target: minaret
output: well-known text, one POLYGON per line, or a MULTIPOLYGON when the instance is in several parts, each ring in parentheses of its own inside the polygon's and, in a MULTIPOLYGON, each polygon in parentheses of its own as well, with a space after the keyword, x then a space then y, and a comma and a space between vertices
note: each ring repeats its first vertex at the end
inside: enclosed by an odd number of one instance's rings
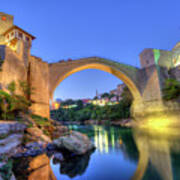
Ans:
POLYGON ((96 97, 99 97, 98 90, 96 88, 96 97))

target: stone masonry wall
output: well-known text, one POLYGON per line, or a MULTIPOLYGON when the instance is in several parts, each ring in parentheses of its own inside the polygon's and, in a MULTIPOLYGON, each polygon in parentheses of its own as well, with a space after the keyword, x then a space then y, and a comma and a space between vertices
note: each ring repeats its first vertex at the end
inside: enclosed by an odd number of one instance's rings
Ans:
MULTIPOLYGON (((4 62, 3 61, 2 68, 1 66, 2 71, 0 71, 0 81, 1 87, 6 88, 8 84, 14 81, 18 84, 19 81, 26 81, 27 79, 27 69, 25 67, 23 62, 19 60, 18 56, 9 48, 5 46, 0 46, 0 55, 4 62)), ((17 93, 20 93, 20 91, 17 86, 17 93)))
POLYGON ((29 65, 29 78, 30 86, 34 89, 32 95, 31 94, 31 99, 33 102, 31 109, 35 114, 40 115, 44 117, 49 117, 49 77, 49 72, 48 63, 42 61, 38 58, 34 57, 31 57, 29 65))
POLYGON ((13 16, 0 12, 0 25, 1 23, 0 30, 0 35, 6 31, 12 26, 13 26, 13 18, 14 20, 13 16))

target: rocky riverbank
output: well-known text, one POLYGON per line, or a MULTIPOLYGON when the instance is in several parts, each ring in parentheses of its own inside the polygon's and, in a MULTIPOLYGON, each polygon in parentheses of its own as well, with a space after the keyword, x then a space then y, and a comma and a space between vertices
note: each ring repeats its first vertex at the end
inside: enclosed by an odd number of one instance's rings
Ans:
POLYGON ((42 119, 38 119, 27 118, 24 122, 12 121, 0 121, 0 158, 0 175, 0 180, 8 179, 15 180, 15 177, 13 173, 13 160, 22 158, 35 157, 39 155, 45 154, 50 157, 53 153, 57 157, 55 158, 64 159, 64 155, 68 154, 69 158, 73 153, 73 156, 77 156, 82 155, 86 153, 95 148, 91 141, 88 138, 88 137, 78 132, 70 131, 64 126, 57 122, 52 120, 42 119))

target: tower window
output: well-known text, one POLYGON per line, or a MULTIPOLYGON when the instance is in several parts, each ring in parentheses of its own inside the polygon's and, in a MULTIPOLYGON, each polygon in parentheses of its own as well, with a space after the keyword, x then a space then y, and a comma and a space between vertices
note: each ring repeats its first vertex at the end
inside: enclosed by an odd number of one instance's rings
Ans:
POLYGON ((8 40, 9 38, 9 34, 5 37, 7 37, 8 40))
POLYGON ((30 42, 28 41, 30 40, 29 37, 26 36, 26 41, 30 42))
POLYGON ((23 36, 24 35, 20 32, 19 31, 18 35, 21 39, 23 36))
POLYGON ((11 32, 11 36, 15 35, 14 34, 14 32, 11 32))

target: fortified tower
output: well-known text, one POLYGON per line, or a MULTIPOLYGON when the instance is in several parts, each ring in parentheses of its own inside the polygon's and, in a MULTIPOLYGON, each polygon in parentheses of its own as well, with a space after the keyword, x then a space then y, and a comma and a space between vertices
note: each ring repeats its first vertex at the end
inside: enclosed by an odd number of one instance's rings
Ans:
POLYGON ((13 18, 14 20, 13 16, 0 12, 0 44, 4 44, 5 40, 5 38, 2 34, 7 31, 7 30, 13 26, 13 18))
POLYGON ((20 60, 24 61, 25 66, 28 67, 28 64, 30 56, 30 51, 32 43, 32 39, 33 41, 35 38, 35 37, 14 24, 13 22, 14 18, 13 16, 0 12, 0 45, 5 45, 11 48, 18 56, 20 60))

